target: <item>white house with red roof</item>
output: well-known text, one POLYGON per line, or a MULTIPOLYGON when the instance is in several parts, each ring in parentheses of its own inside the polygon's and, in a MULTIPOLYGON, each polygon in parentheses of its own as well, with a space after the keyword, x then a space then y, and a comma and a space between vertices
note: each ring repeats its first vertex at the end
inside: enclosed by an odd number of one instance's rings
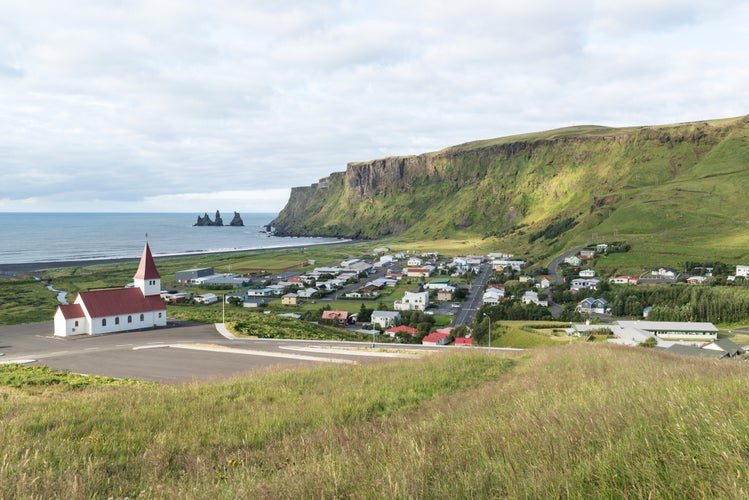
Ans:
POLYGON ((166 326, 166 308, 160 296, 161 286, 161 279, 154 262, 148 243, 146 243, 134 278, 134 286, 129 288, 96 290, 80 292, 72 304, 58 306, 54 316, 54 336, 68 336, 85 334, 94 335, 152 328, 166 326))

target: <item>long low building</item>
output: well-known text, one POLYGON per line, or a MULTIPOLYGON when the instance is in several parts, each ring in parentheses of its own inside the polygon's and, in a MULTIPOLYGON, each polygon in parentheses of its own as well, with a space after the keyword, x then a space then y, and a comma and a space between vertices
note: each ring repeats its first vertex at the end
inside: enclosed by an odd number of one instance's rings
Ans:
POLYGON ((637 328, 651 333, 662 339, 671 340, 713 340, 717 339, 718 328, 710 322, 678 322, 656 321, 647 321, 643 320, 631 321, 622 320, 617 322, 619 326, 627 328, 637 328))
POLYGON ((571 335, 584 335, 596 330, 609 329, 614 336, 608 342, 627 345, 637 345, 651 338, 655 338, 659 346, 668 347, 676 343, 689 344, 699 343, 716 340, 718 330, 712 323, 704 322, 670 322, 648 321, 636 321, 622 320, 611 324, 574 324, 567 332, 571 335))

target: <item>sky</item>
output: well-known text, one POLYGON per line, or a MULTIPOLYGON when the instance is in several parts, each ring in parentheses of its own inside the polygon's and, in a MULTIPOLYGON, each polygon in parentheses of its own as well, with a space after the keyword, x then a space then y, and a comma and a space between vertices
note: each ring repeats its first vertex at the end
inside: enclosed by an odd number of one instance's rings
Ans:
POLYGON ((377 1, 128 0, 0 0, 0 212, 29 212, 278 212, 287 203, 291 187, 308 185, 355 162, 391 156, 419 154, 466 142, 575 125, 641 126, 749 115, 749 2, 728 0, 543 0, 377 1))

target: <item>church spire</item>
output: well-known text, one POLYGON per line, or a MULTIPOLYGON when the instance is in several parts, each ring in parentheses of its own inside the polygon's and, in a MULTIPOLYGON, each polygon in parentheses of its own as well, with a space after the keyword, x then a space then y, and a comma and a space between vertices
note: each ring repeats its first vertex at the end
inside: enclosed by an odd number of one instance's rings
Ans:
POLYGON ((160 276, 155 265, 148 243, 146 241, 138 268, 133 279, 149 280, 160 279, 160 276))

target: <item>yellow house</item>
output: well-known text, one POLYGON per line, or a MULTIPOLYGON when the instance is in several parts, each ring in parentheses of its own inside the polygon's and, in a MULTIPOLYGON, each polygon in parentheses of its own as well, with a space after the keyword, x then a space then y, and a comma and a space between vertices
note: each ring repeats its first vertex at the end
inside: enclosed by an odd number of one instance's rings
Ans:
POLYGON ((297 294, 293 293, 289 293, 282 296, 282 304, 285 305, 298 305, 299 303, 299 298, 297 294))

